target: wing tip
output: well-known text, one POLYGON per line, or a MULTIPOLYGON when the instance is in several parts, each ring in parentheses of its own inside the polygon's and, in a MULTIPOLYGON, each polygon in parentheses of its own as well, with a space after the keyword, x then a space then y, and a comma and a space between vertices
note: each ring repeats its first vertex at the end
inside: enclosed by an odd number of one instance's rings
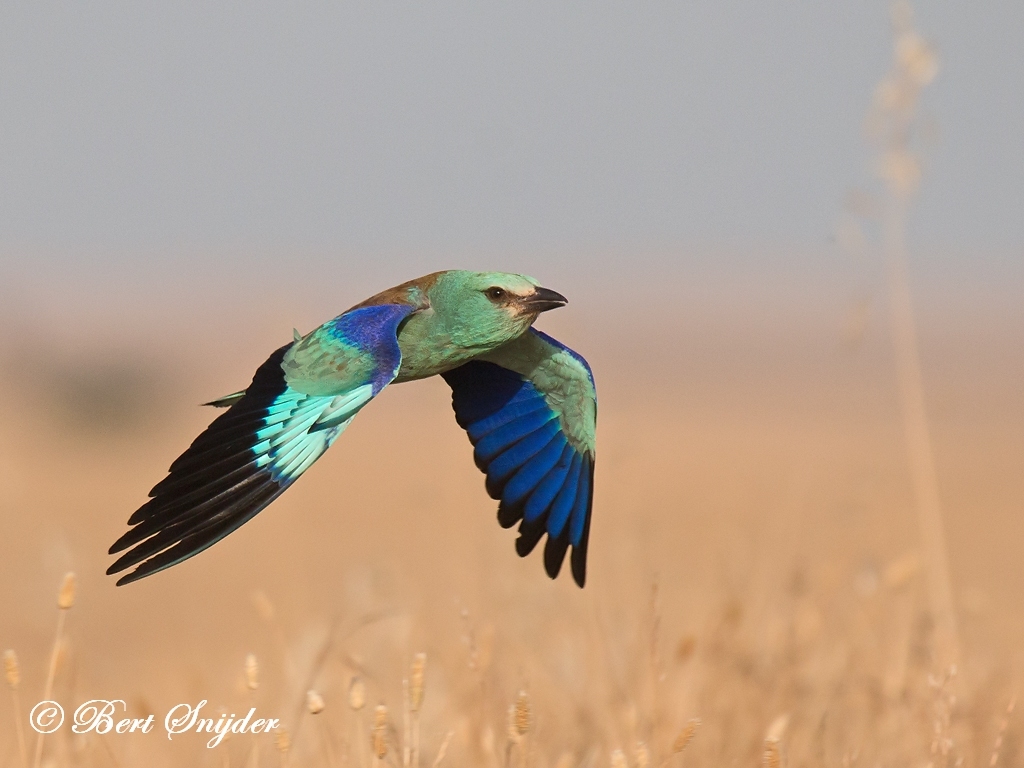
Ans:
POLYGON ((586 571, 587 548, 585 543, 578 547, 574 547, 570 559, 571 572, 575 583, 581 589, 585 587, 587 574, 586 571))
MULTIPOLYGON (((145 571, 141 567, 122 576, 115 582, 115 587, 121 587, 137 581, 157 571, 145 571)), ((113 575, 109 569, 108 570, 108 575, 113 575)))
POLYGON ((544 564, 547 575, 552 579, 556 579, 560 573, 569 545, 568 537, 564 534, 554 538, 549 534, 545 545, 544 554, 544 564))

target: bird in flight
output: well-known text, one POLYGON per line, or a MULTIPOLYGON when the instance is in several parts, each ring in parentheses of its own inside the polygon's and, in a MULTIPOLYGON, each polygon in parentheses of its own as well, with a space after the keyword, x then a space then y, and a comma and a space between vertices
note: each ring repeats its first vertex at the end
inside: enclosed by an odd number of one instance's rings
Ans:
POLYGON ((487 494, 499 501, 497 519, 505 529, 519 523, 516 551, 526 557, 547 533, 543 561, 549 577, 557 577, 569 547, 572 577, 580 587, 584 586, 593 491, 597 404, 593 373, 583 357, 532 326, 540 313, 567 305, 566 298, 523 275, 452 270, 433 273, 381 292, 345 312, 275 351, 257 370, 248 388, 207 404, 227 409, 172 464, 166 477, 149 492, 150 499, 128 518, 129 530, 110 547, 109 554, 123 553, 107 570, 108 575, 130 570, 116 584, 130 583, 181 562, 201 552, 244 524, 278 497, 327 450, 358 412, 388 384, 441 375, 451 387, 456 422, 469 434, 478 468, 485 473, 487 494))

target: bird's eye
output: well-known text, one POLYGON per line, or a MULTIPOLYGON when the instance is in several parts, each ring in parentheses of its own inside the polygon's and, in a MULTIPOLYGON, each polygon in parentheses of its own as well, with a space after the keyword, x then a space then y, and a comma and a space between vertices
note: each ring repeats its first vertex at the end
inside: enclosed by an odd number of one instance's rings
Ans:
POLYGON ((485 291, 486 295, 492 300, 496 301, 505 298, 507 292, 503 289, 498 287, 491 287, 485 291))

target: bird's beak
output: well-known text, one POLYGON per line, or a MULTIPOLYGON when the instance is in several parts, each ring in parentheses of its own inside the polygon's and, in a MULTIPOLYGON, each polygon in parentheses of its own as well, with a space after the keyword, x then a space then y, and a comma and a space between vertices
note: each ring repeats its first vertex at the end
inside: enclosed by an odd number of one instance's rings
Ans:
POLYGON ((564 306, 569 302, 566 298, 560 294, 552 290, 540 287, 537 287, 534 293, 523 298, 520 303, 522 311, 529 313, 539 313, 564 306))

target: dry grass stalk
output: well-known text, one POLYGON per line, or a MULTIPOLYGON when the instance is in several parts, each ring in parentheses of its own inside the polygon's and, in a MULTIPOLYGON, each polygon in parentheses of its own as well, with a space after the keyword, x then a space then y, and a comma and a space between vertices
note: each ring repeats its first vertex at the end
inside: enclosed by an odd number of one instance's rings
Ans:
POLYGON ((365 757, 366 741, 364 735, 363 709, 366 701, 366 693, 365 684, 357 675, 350 680, 348 699, 349 706, 356 715, 355 727, 356 731, 355 743, 358 752, 357 757, 358 765, 363 766, 366 762, 365 757))
POLYGON ((514 747, 518 750, 520 757, 520 765, 524 766, 528 763, 527 752, 527 737, 530 731, 532 723, 532 715, 529 697, 525 691, 520 691, 514 704, 509 706, 507 716, 507 735, 506 764, 511 766, 511 754, 514 747))
POLYGON ((320 714, 324 710, 325 706, 323 698, 317 691, 310 689, 307 693, 306 699, 307 711, 312 715, 320 714))
POLYGON ((409 708, 411 712, 411 763, 414 768, 419 768, 420 758, 420 711, 423 700, 425 687, 424 678, 426 659, 426 654, 421 652, 414 656, 410 674, 409 687, 409 708))
POLYGON ((933 710, 933 736, 930 749, 933 762, 938 759, 940 767, 947 765, 954 743, 950 729, 951 714, 956 702, 956 697, 952 690, 952 682, 956 676, 958 669, 954 666, 950 666, 945 675, 939 679, 929 675, 928 682, 934 693, 933 710))
POLYGON ((621 749, 616 749, 611 752, 610 759, 611 768, 629 768, 624 753, 621 749))
POLYGON ((882 579, 886 587, 892 590, 898 590, 908 585, 920 571, 920 560, 915 552, 910 552, 891 562, 884 570, 882 579))
POLYGON ((410 707, 413 712, 418 712, 422 705, 424 690, 424 677, 426 658, 426 653, 417 653, 413 660, 410 677, 410 707))
MULTIPOLYGON (((332 736, 330 730, 329 722, 323 718, 319 718, 322 743, 325 756, 325 760, 328 766, 333 766, 337 764, 332 736)), ((309 689, 306 695, 306 708, 308 713, 313 716, 318 715, 324 711, 325 707, 325 703, 321 695, 315 689, 309 689)))
POLYGON ((259 683, 259 668, 258 661, 255 655, 250 653, 246 657, 244 665, 245 681, 247 689, 251 691, 257 690, 259 683))
POLYGON ((998 764, 1006 732, 1010 718, 1014 710, 1016 701, 1015 694, 1009 701, 1005 714, 1000 722, 998 733, 993 746, 993 750, 989 762, 990 768, 994 768, 998 764))
POLYGON ((9 686, 13 690, 17 690, 20 683, 20 668, 16 653, 11 648, 3 653, 5 678, 9 686))
POLYGON ((455 733, 454 731, 448 731, 440 746, 437 754, 432 764, 432 768, 438 768, 444 759, 446 755, 449 744, 455 733))
POLYGON ((525 737, 530 730, 532 720, 532 716, 529 698, 525 691, 520 691, 515 702, 513 722, 516 733, 521 737, 525 737))
MULTIPOLYGON (((76 594, 76 575, 72 572, 67 572, 64 577, 58 592, 57 602, 58 612, 58 622, 50 658, 47 677, 42 700, 51 700, 62 645, 67 612, 74 605, 76 594)), ((42 758, 45 734, 39 733, 36 742, 36 746, 33 764, 33 768, 39 768, 42 758)))
POLYGON ((789 713, 777 716, 772 722, 766 732, 765 738, 766 740, 778 742, 782 740, 789 723, 789 713))
POLYGON ((680 639, 676 647, 675 654, 676 663, 683 664, 689 661, 693 656, 696 649, 696 638, 691 634, 687 634, 680 639))
POLYGON ((74 605, 76 593, 76 575, 72 572, 68 572, 64 577, 58 595, 57 607, 63 611, 70 609, 74 605))
POLYGON ((651 762, 650 751, 646 743, 641 741, 637 743, 634 752, 634 756, 636 768, 649 768, 651 762))
POLYGON ((772 722, 766 732, 764 741, 763 762, 764 768, 779 768, 782 762, 780 743, 784 735, 789 722, 789 714, 784 714, 776 717, 772 722))
POLYGON ((410 768, 411 760, 411 710, 409 686, 409 680, 403 677, 402 684, 403 719, 402 746, 402 762, 403 768, 410 768))
POLYGON ((876 90, 875 102, 868 119, 868 130, 878 144, 880 158, 878 172, 887 189, 887 204, 885 208, 884 249, 890 270, 889 285, 890 320, 903 422, 936 636, 936 661, 940 668, 959 660, 959 640, 949 572, 946 541, 928 418, 926 412, 917 333, 907 271, 906 223, 909 203, 920 181, 920 165, 909 147, 918 119, 918 105, 921 90, 934 79, 938 70, 937 55, 913 28, 913 13, 909 3, 901 0, 893 5, 894 67, 876 90))
POLYGON ((648 643, 649 681, 649 713, 651 724, 650 736, 657 744, 659 733, 658 727, 661 721, 659 691, 661 679, 660 637, 661 619, 662 621, 659 583, 655 580, 651 588, 649 607, 648 643))
POLYGON ((263 590, 255 590, 251 595, 251 601, 259 616, 263 621, 269 623, 273 621, 275 616, 275 612, 273 604, 263 590))
POLYGON ((15 652, 10 649, 3 652, 5 677, 11 691, 13 708, 15 719, 15 725, 18 742, 20 761, 23 768, 28 768, 28 757, 27 746, 21 712, 20 698, 18 690, 20 683, 20 666, 15 652))
POLYGON ((682 729, 673 742, 672 747, 672 753, 677 754, 683 752, 692 740, 698 728, 701 724, 701 720, 693 717, 682 729))
MULTIPOLYGON (((255 655, 251 653, 245 657, 243 668, 245 687, 253 695, 259 686, 259 668, 258 661, 255 655)), ((252 743, 251 747, 252 763, 255 768, 259 765, 260 747, 260 743, 254 733, 251 738, 252 743)), ((283 730, 278 732, 276 739, 279 743, 280 738, 290 739, 287 733, 283 730)), ((282 750, 281 755, 282 764, 285 764, 287 752, 282 750)))
POLYGON ((279 753, 282 768, 287 768, 290 762, 291 738, 287 729, 281 728, 275 733, 275 745, 279 753))
POLYGON ((371 736, 371 743, 375 764, 378 765, 383 761, 387 754, 387 742, 388 712, 386 706, 382 705, 378 705, 375 709, 374 714, 374 721, 371 736))
POLYGON ((352 710, 358 712, 364 707, 366 699, 366 694, 365 685, 359 677, 353 677, 350 684, 349 691, 349 704, 352 710))

